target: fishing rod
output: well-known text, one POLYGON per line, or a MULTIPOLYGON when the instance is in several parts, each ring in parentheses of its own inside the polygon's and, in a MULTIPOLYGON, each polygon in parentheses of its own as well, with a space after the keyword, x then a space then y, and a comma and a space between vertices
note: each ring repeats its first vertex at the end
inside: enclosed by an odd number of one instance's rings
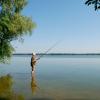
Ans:
POLYGON ((54 44, 48 49, 47 50, 45 53, 38 58, 35 60, 39 60, 44 56, 46 55, 44 54, 46 54, 51 50, 57 45, 61 42, 61 41, 62 40, 58 41, 54 44))

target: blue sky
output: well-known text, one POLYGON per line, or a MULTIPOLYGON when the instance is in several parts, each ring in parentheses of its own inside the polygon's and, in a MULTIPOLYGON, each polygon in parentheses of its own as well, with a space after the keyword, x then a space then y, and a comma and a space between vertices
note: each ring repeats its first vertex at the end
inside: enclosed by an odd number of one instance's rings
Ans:
POLYGON ((13 41, 12 43, 17 53, 26 53, 30 52, 30 53, 34 51, 35 52, 44 52, 54 44, 58 41, 61 40, 61 42, 54 48, 50 51, 50 53, 54 52, 55 53, 59 53, 57 52, 64 53, 95 53, 99 52, 100 54, 100 12, 98 11, 94 11, 94 8, 91 6, 89 7, 84 4, 85 0, 28 0, 28 4, 23 11, 23 13, 24 15, 32 17, 33 20, 37 25, 36 29, 34 30, 32 35, 30 36, 24 36, 24 42, 22 43, 17 42, 19 41, 13 41))

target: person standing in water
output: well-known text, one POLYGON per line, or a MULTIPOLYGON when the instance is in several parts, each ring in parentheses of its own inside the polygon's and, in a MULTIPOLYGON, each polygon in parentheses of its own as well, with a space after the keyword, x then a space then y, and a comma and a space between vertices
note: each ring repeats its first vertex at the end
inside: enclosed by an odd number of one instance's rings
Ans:
POLYGON ((34 68, 36 63, 36 57, 35 53, 32 53, 31 62, 32 72, 34 72, 34 68))

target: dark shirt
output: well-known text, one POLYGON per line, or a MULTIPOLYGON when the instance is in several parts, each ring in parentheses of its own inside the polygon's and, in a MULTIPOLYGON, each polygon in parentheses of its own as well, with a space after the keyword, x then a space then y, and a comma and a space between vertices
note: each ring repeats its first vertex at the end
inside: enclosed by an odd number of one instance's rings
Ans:
POLYGON ((36 56, 32 55, 31 62, 31 66, 33 67, 35 65, 36 61, 35 57, 36 56))

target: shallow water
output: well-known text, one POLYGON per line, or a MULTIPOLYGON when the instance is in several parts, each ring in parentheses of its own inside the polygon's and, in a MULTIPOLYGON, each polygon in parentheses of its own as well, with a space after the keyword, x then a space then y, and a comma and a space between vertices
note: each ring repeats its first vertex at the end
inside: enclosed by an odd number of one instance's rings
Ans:
POLYGON ((13 56, 10 64, 0 64, 0 98, 9 98, 13 100, 13 98, 17 98, 19 100, 65 100, 100 100, 100 56, 86 55, 88 56, 80 55, 76 55, 56 56, 48 56, 44 57, 38 61, 35 67, 35 73, 33 74, 31 74, 31 69, 30 62, 31 56, 27 56, 23 55, 25 56, 13 56))

